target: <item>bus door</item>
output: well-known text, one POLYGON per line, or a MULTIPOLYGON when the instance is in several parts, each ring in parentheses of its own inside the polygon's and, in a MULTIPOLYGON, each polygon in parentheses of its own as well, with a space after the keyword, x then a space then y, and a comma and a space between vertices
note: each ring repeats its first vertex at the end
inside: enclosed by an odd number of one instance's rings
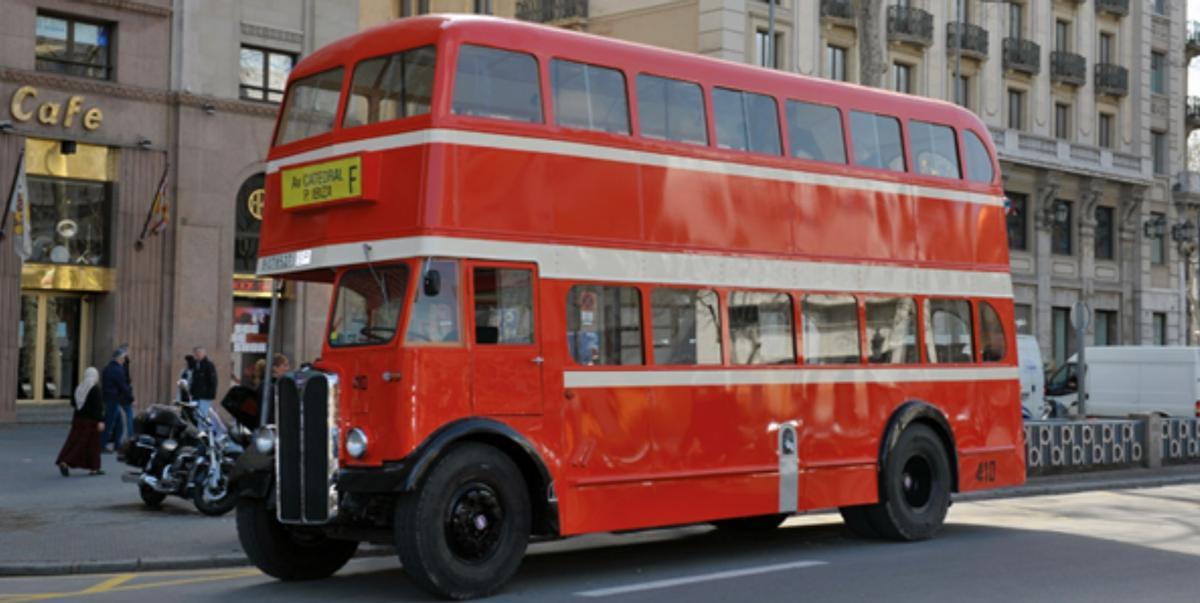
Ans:
POLYGON ((538 326, 536 298, 537 274, 535 265, 494 262, 474 262, 469 265, 469 274, 471 302, 470 315, 473 328, 471 370, 474 412, 478 415, 519 415, 540 414, 542 410, 543 357, 538 326))

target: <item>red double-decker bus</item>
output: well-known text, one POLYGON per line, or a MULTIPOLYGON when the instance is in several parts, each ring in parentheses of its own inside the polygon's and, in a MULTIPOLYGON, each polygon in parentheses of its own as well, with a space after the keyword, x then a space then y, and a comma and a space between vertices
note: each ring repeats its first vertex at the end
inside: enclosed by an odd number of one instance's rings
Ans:
POLYGON ((902 540, 928 539, 942 526, 952 493, 1021 483, 1024 465, 1005 222, 998 166, 985 126, 973 114, 947 103, 782 73, 550 28, 490 18, 429 16, 398 21, 342 40, 305 57, 293 70, 269 158, 259 274, 334 285, 322 357, 278 383, 274 427, 263 429, 239 471, 238 531, 248 556, 266 573, 286 580, 334 574, 364 540, 395 542, 405 570, 422 586, 445 597, 490 594, 515 574, 529 539, 702 522, 747 529, 773 529, 790 513, 836 506, 856 534, 902 540))

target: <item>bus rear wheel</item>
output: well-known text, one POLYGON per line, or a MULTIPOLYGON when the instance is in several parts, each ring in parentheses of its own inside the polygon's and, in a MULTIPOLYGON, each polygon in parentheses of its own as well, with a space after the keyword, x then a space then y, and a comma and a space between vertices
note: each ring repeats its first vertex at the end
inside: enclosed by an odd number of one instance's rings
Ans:
POLYGON ((863 509, 871 527, 883 538, 900 541, 913 541, 931 538, 942 528, 950 502, 952 475, 947 453, 940 438, 929 426, 914 423, 905 429, 889 455, 881 476, 882 501, 863 509))
POLYGON ((436 595, 453 599, 476 598, 494 593, 517 572, 526 549, 531 529, 531 504, 523 476, 512 460, 499 450, 483 444, 467 443, 456 447, 435 463, 419 488, 397 501, 395 528, 396 549, 405 570, 418 585, 436 595))
POLYGON ((352 558, 358 548, 358 542, 331 539, 316 531, 293 528, 280 523, 262 499, 240 498, 237 503, 237 530, 240 542, 250 561, 264 573, 283 581, 311 580, 325 578, 334 574, 352 558))

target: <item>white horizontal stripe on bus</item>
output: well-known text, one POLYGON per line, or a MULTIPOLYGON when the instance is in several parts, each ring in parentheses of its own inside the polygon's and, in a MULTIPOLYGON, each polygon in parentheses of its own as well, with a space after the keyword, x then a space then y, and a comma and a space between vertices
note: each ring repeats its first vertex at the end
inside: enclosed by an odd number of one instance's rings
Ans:
POLYGON ((258 273, 264 276, 307 270, 361 264, 368 259, 373 262, 426 256, 486 259, 537 263, 541 277, 576 280, 822 291, 994 297, 1012 298, 1010 273, 907 267, 903 266, 835 263, 688 253, 659 252, 451 237, 426 236, 398 238, 370 241, 370 258, 364 255, 364 243, 335 244, 259 258, 258 273))
POLYGON ((598 145, 520 136, 502 135, 461 130, 429 129, 412 132, 346 142, 268 162, 268 172, 272 173, 288 166, 368 151, 379 151, 435 143, 449 144, 526 152, 532 152, 651 166, 813 185, 820 185, 907 196, 912 196, 1003 207, 1003 199, 995 196, 931 187, 744 164, 641 151, 598 145))
POLYGON ((666 371, 644 370, 614 371, 604 370, 564 372, 564 386, 570 388, 702 386, 729 386, 781 384, 796 385, 872 383, 879 384, 924 382, 933 383, 1018 380, 1018 369, 1011 367, 895 368, 862 368, 749 369, 679 370, 666 371))

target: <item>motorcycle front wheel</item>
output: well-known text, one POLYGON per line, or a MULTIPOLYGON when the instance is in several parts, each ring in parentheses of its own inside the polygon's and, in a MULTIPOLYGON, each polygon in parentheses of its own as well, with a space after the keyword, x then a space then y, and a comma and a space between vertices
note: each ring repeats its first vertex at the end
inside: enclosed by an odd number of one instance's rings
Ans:
POLYGON ((207 471, 198 471, 196 480, 192 489, 192 500, 198 511, 207 516, 221 516, 232 510, 237 504, 237 495, 229 486, 229 472, 223 468, 217 483, 216 487, 210 487, 207 478, 207 471))

